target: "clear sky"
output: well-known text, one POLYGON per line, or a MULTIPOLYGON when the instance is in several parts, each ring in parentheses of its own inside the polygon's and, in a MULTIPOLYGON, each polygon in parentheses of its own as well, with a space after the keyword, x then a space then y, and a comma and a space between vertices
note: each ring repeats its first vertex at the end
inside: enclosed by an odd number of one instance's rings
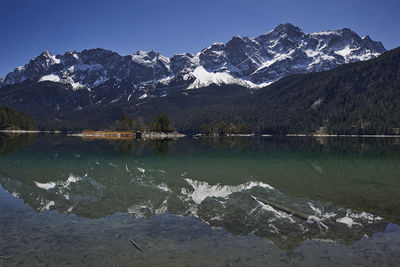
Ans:
POLYGON ((400 46, 400 0, 333 0, 329 1, 319 0, 196 0, 158 0, 129 1, 109 0, 70 0, 66 1, 50 0, 1 0, 0 11, 0 78, 18 66, 28 63, 30 59, 47 50, 55 54, 62 53, 68 50, 80 50, 99 47, 113 50, 123 55, 131 54, 139 50, 154 50, 169 57, 176 53, 197 52, 214 42, 228 42, 233 35, 254 37, 269 31, 281 23, 290 22, 299 27, 305 32, 312 32, 333 29, 350 28, 362 36, 369 34, 373 40, 382 41, 387 50, 400 46))

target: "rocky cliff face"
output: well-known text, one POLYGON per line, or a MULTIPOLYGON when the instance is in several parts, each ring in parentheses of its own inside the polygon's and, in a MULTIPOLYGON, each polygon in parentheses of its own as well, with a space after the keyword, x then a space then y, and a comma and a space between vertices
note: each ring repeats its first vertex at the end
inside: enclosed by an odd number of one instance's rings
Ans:
POLYGON ((330 69, 341 64, 375 58, 386 50, 381 43, 373 41, 369 36, 362 38, 350 29, 334 30, 308 34, 292 24, 287 23, 278 26, 267 33, 254 38, 235 36, 227 43, 215 43, 195 54, 190 53, 175 55, 169 58, 153 51, 139 51, 135 54, 123 56, 111 51, 99 48, 86 50, 80 52, 70 51, 62 55, 54 55, 47 51, 34 58, 27 64, 16 69, 0 81, 0 87, 21 83, 26 80, 37 82, 51 81, 65 84, 67 89, 89 91, 94 103, 101 101, 117 101, 123 96, 128 99, 142 99, 154 96, 164 96, 171 92, 202 87, 212 84, 237 84, 252 88, 262 87, 283 77, 292 74, 320 71, 330 69))

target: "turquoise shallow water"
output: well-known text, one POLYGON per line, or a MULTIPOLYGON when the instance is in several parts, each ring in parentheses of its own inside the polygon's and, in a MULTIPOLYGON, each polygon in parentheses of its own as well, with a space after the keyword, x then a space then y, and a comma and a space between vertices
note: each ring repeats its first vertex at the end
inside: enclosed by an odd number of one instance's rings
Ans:
POLYGON ((94 265, 99 266, 163 265, 214 266, 228 265, 247 266, 274 265, 318 266, 323 265, 396 265, 400 260, 400 145, 398 138, 314 138, 292 137, 182 139, 174 141, 86 141, 73 137, 41 135, 39 136, 0 136, 0 238, 0 264, 26 266, 94 265), (128 239, 137 243, 145 252, 138 250, 128 239))

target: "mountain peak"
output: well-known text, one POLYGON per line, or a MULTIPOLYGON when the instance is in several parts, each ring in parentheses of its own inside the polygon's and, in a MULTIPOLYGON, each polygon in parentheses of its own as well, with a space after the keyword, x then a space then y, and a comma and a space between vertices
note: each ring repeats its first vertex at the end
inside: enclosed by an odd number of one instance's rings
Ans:
POLYGON ((300 28, 296 26, 291 23, 283 23, 285 24, 280 24, 276 27, 274 28, 273 32, 277 32, 282 33, 282 32, 289 33, 303 33, 303 32, 300 28))
POLYGON ((50 51, 46 50, 42 52, 39 56, 42 56, 49 57, 53 55, 50 51))
POLYGON ((36 57, 35 56, 34 60, 47 60, 51 59, 50 60, 54 59, 55 61, 56 57, 56 56, 51 53, 50 51, 46 50, 44 51, 36 57))
POLYGON ((349 28, 345 27, 341 29, 343 30, 341 31, 346 32, 352 32, 354 31, 349 28))
POLYGON ((30 64, 32 64, 36 65, 36 68, 43 70, 44 70, 52 65, 61 63, 60 62, 60 59, 56 56, 51 53, 50 51, 46 50, 41 53, 41 54, 30 61, 30 64))

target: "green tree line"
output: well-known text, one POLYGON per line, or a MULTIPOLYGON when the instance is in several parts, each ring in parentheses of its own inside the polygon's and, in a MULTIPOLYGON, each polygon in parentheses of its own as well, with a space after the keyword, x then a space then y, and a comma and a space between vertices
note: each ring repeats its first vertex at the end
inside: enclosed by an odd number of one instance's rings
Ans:
POLYGON ((31 118, 25 114, 14 109, 6 106, 0 106, 0 130, 37 130, 37 126, 35 121, 31 118))
POLYGON ((127 113, 123 113, 119 121, 116 121, 113 127, 111 127, 115 130, 124 131, 142 131, 165 132, 172 132, 176 130, 172 125, 171 119, 169 118, 168 114, 164 113, 158 114, 147 126, 141 116, 131 119, 127 113))

